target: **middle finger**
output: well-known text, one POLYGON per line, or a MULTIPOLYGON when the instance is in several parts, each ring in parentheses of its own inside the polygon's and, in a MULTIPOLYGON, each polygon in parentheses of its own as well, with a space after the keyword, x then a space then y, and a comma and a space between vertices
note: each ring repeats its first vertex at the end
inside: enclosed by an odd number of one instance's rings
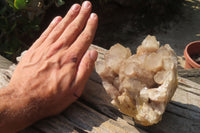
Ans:
POLYGON ((64 31, 67 26, 76 18, 80 10, 80 5, 78 4, 74 4, 70 9, 66 15, 63 19, 51 32, 47 38, 44 43, 47 43, 45 44, 50 45, 56 41, 64 31))
POLYGON ((91 10, 92 6, 92 5, 89 1, 85 1, 82 5, 82 7, 79 14, 74 20, 71 24, 68 25, 68 26, 62 34, 55 43, 56 47, 65 47, 63 46, 69 47, 77 38, 83 29, 86 24, 87 21, 90 15, 91 10))

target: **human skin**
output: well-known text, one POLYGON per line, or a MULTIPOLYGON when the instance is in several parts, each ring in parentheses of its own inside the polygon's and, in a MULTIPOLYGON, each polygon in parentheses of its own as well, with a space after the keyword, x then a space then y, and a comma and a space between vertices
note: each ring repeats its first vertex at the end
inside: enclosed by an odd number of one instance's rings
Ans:
POLYGON ((59 16, 54 19, 43 33, 29 49, 17 66, 7 87, 0 89, 0 132, 16 132, 43 118, 60 113, 72 103, 81 95, 85 85, 93 69, 97 57, 97 53, 95 50, 87 51, 94 37, 97 27, 98 17, 95 13, 91 13, 92 6, 89 1, 85 1, 82 5, 76 4, 73 5, 64 18, 59 16))

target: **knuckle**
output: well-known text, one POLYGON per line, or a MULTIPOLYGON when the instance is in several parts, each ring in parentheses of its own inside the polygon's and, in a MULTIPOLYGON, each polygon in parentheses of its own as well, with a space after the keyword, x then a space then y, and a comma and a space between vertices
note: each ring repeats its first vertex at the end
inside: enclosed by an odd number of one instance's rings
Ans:
POLYGON ((58 34, 62 31, 63 27, 65 27, 64 23, 60 23, 53 29, 52 34, 56 35, 54 34, 58 34))
POLYGON ((65 46, 68 40, 67 38, 61 37, 59 41, 55 43, 55 47, 58 49, 60 49, 65 46))
POLYGON ((83 8, 80 12, 80 14, 79 12, 80 16, 85 16, 89 14, 89 13, 87 8, 83 8))
POLYGON ((58 34, 59 33, 61 28, 62 28, 61 25, 58 26, 53 29, 53 34, 58 34))
POLYGON ((71 53, 68 57, 68 61, 76 64, 78 61, 78 55, 74 53, 72 55, 71 53))
POLYGON ((76 17, 76 12, 71 11, 68 16, 71 20, 72 19, 76 17))
POLYGON ((72 57, 71 60, 73 63, 76 63, 78 59, 77 57, 72 57))
POLYGON ((70 31, 76 32, 80 32, 81 30, 81 26, 78 24, 71 24, 69 28, 70 28, 70 31))
POLYGON ((79 59, 77 55, 72 53, 73 54, 64 54, 62 57, 62 64, 61 62, 62 65, 70 63, 68 64, 71 64, 71 67, 75 67, 78 63, 78 59, 79 59))
POLYGON ((48 36, 48 34, 44 33, 42 34, 41 34, 40 38, 42 39, 46 39, 48 36))
POLYGON ((51 23, 48 28, 49 29, 53 29, 55 27, 55 23, 51 23))
POLYGON ((90 42, 92 38, 92 34, 85 32, 83 34, 82 32, 82 37, 86 42, 90 42))

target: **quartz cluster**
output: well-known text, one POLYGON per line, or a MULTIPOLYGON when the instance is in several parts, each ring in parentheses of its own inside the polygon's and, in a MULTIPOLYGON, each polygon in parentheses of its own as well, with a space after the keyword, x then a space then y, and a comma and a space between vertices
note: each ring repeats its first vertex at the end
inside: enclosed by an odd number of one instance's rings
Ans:
POLYGON ((113 46, 106 52, 104 56, 104 60, 97 61, 95 67, 97 72, 100 76, 102 80, 102 83, 107 93, 111 96, 112 100, 111 103, 117 107, 121 112, 130 116, 134 118, 135 122, 140 124, 146 126, 158 123, 161 119, 164 112, 167 104, 172 97, 177 87, 177 57, 175 53, 171 47, 167 44, 160 47, 160 43, 157 41, 155 36, 148 35, 143 41, 141 45, 137 49, 136 54, 132 55, 130 49, 126 48, 119 44, 113 46))

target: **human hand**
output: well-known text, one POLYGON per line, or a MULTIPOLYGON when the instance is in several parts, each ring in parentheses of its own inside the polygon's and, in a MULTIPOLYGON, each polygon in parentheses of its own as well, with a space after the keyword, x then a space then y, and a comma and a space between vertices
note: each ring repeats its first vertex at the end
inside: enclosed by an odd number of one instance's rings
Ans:
POLYGON ((19 130, 30 124, 42 118, 59 113, 72 103, 81 95, 85 85, 93 69, 97 56, 97 52, 93 50, 86 52, 92 41, 96 31, 98 18, 96 14, 91 12, 92 4, 86 0, 82 6, 74 4, 64 18, 56 17, 49 26, 39 38, 31 47, 24 56, 17 66, 15 71, 7 88, 13 91, 12 97, 16 103, 11 105, 11 110, 15 110, 15 117, 6 116, 12 119, 7 123, 11 124, 15 123, 12 127, 20 127, 19 130))

